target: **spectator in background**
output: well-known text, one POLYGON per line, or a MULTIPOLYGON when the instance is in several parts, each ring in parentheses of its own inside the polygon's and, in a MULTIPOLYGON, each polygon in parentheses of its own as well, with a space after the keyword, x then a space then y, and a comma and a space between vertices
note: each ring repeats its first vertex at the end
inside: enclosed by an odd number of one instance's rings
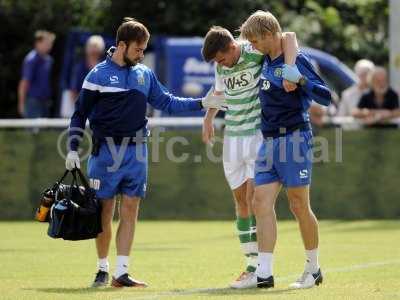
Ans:
POLYGON ((18 86, 18 111, 20 115, 26 118, 32 118, 49 117, 50 111, 52 91, 50 77, 52 69, 53 61, 52 57, 49 54, 52 48, 55 37, 55 34, 44 30, 37 30, 34 36, 34 49, 27 54, 23 62, 22 73, 22 77, 18 86))
POLYGON ((387 121, 395 117, 399 106, 399 101, 397 93, 389 86, 387 72, 385 68, 381 67, 375 67, 369 76, 369 81, 371 88, 371 90, 363 95, 360 100, 358 107, 354 109, 352 114, 356 118, 361 119, 363 123, 372 127, 398 127, 394 124, 387 124, 387 121))
POLYGON ((93 35, 86 41, 85 48, 85 57, 73 66, 68 97, 62 100, 61 115, 63 117, 69 118, 72 116, 74 109, 74 105, 77 98, 81 89, 84 79, 91 69, 101 61, 104 55, 105 43, 102 37, 98 35, 93 35))
POLYGON ((310 106, 309 111, 310 120, 313 125, 314 125, 313 128, 314 130, 319 127, 323 127, 324 123, 324 116, 327 115, 327 107, 325 107, 316 103, 312 103, 310 106))
POLYGON ((374 63, 366 59, 360 59, 355 65, 354 70, 358 78, 358 82, 350 87, 343 91, 337 114, 339 116, 351 116, 353 111, 357 106, 359 102, 362 95, 369 89, 368 78, 368 74, 372 71, 374 67, 374 63))
POLYGON ((71 79, 70 92, 71 90, 73 100, 75 101, 81 89, 84 79, 91 69, 101 61, 104 55, 105 43, 103 39, 100 35, 92 35, 87 41, 85 47, 85 58, 83 59, 74 66, 71 79))

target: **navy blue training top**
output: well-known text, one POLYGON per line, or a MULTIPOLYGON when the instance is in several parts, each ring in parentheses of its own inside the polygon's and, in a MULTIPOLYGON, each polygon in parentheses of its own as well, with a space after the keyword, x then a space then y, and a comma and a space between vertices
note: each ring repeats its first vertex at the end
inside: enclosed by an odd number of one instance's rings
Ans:
POLYGON ((79 137, 83 137, 82 131, 85 127, 86 120, 88 119, 94 136, 101 139, 107 137, 134 137, 138 131, 147 131, 146 107, 148 103, 157 109, 171 113, 202 110, 201 99, 185 98, 176 97, 169 93, 166 89, 158 80, 152 70, 141 63, 131 67, 122 67, 115 63, 109 54, 105 60, 94 67, 85 78, 75 107, 75 111, 71 119, 69 132, 70 140, 70 149, 76 151, 79 144, 79 137))
POLYGON ((266 55, 262 71, 260 86, 260 99, 262 111, 262 118, 261 129, 265 137, 279 135, 283 128, 289 132, 291 128, 295 128, 301 125, 309 125, 309 118, 308 109, 313 99, 318 103, 327 106, 331 101, 331 93, 321 78, 315 71, 308 58, 301 51, 296 58, 296 65, 301 74, 307 78, 307 83, 303 86, 299 85, 297 89, 289 93, 284 90, 282 84, 282 70, 284 63, 284 56, 283 54, 272 61, 268 55, 266 55))

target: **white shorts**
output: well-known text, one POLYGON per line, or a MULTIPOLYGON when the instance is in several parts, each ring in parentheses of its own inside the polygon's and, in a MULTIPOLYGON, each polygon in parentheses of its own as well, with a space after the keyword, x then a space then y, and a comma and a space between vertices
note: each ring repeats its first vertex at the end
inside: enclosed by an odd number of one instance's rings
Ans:
POLYGON ((263 137, 261 131, 258 131, 257 134, 250 136, 224 136, 223 155, 223 165, 226 178, 231 189, 233 190, 241 186, 246 180, 254 178, 255 163, 258 151, 263 141, 263 137))

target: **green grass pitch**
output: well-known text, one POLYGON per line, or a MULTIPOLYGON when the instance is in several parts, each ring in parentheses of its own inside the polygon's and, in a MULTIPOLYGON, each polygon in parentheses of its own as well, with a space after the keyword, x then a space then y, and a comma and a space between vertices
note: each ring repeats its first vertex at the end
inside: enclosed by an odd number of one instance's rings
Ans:
MULTIPOLYGON (((96 271, 96 261, 94 241, 70 242, 49 239, 46 234, 47 225, 31 222, 0 222, 0 299, 133 299, 141 300, 168 299, 366 299, 400 299, 400 221, 367 221, 355 222, 323 221, 320 225, 320 262, 325 275, 324 285, 309 290, 295 291, 287 289, 289 283, 294 280, 302 271, 304 260, 302 244, 295 221, 284 221, 279 223, 274 271, 276 279, 276 288, 269 290, 231 290, 225 287, 244 269, 244 263, 234 231, 234 222, 139 221, 130 264, 131 273, 136 277, 149 283, 150 287, 145 289, 116 289, 112 288, 96 289, 87 288, 93 279, 96 271)), ((112 272, 115 259, 115 245, 112 246, 110 258, 112 272)))

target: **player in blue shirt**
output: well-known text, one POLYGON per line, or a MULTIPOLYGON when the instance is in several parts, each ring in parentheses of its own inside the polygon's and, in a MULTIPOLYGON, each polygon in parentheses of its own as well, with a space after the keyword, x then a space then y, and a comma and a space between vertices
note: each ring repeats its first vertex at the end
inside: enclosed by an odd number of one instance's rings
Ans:
POLYGON ((88 175, 90 182, 102 204, 102 220, 103 232, 95 239, 98 257, 98 271, 92 286, 97 287, 108 284, 109 270, 108 255, 112 232, 111 225, 115 204, 115 194, 122 194, 120 210, 120 222, 116 237, 117 259, 115 272, 111 284, 115 287, 143 287, 147 285, 130 277, 128 273, 129 256, 136 224, 140 201, 145 195, 147 179, 147 148, 145 140, 147 133, 146 105, 149 103, 158 109, 169 112, 194 111, 206 108, 221 108, 224 103, 223 99, 209 92, 205 98, 196 99, 174 97, 164 88, 150 69, 140 63, 147 45, 150 35, 146 27, 133 19, 127 17, 118 29, 116 37, 116 47, 109 51, 106 60, 100 63, 88 74, 83 83, 70 124, 70 149, 66 161, 66 168, 70 170, 80 166, 78 151, 79 141, 88 118, 93 134, 93 151, 88 162, 88 175))
POLYGON ((275 202, 282 186, 286 187, 291 211, 298 221, 306 253, 306 261, 304 273, 295 283, 291 284, 291 288, 309 288, 322 283, 322 275, 318 261, 318 225, 317 220, 310 207, 309 190, 311 181, 312 159, 312 134, 308 111, 312 100, 323 105, 329 105, 331 98, 331 93, 323 81, 314 70, 308 58, 300 52, 297 57, 295 65, 285 65, 281 44, 282 34, 280 24, 270 12, 258 11, 249 17, 241 27, 241 35, 250 41, 254 47, 265 55, 265 59, 260 82, 260 97, 262 112, 262 123, 261 128, 265 141, 259 150, 255 173, 255 181, 256 185, 254 207, 257 224, 258 250, 259 249, 257 270, 253 276, 248 277, 248 283, 245 288, 256 287, 269 288, 274 286, 274 281, 272 269, 273 253, 276 241, 276 217, 274 209, 275 202), (291 92, 286 92, 282 85, 283 78, 298 84, 297 89, 291 92))

